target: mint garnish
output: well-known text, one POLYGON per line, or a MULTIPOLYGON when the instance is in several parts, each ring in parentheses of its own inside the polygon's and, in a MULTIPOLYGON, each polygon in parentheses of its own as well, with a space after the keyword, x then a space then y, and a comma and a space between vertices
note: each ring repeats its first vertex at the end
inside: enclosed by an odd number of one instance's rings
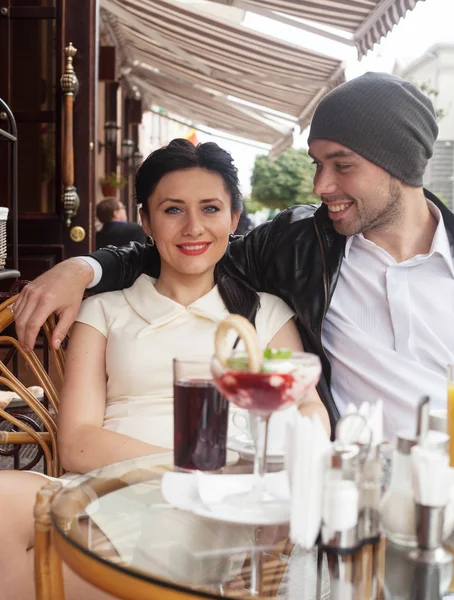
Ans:
POLYGON ((264 359, 269 360, 289 360, 292 356, 292 350, 284 348, 279 349, 267 348, 263 353, 264 359))

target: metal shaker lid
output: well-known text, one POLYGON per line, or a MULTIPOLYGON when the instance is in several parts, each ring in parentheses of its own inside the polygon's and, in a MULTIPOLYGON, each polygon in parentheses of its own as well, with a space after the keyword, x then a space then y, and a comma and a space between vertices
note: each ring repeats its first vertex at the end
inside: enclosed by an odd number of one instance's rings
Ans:
MULTIPOLYGON (((436 452, 448 452, 449 446, 449 438, 448 434, 436 431, 429 430, 424 440, 424 446, 436 452)), ((405 455, 409 455, 412 447, 419 443, 417 435, 410 430, 402 430, 397 432, 397 438, 396 447, 399 452, 405 455)))
POLYGON ((399 453, 406 455, 410 455, 411 448, 417 444, 417 438, 415 432, 408 430, 399 430, 396 435, 396 448, 399 453))
POLYGON ((332 449, 332 453, 330 459, 330 467, 333 469, 337 469, 341 470, 346 468, 350 468, 358 458, 359 454, 359 449, 357 445, 345 445, 334 442, 332 449))

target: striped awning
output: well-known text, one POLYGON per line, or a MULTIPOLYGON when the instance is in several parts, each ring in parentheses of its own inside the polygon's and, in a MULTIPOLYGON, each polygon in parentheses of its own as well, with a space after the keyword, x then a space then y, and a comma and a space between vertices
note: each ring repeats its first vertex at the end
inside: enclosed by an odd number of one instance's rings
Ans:
POLYGON ((196 8, 170 0, 101 0, 103 20, 107 23, 112 37, 121 52, 123 72, 142 92, 146 98, 156 99, 155 103, 181 116, 237 135, 269 144, 281 150, 284 145, 291 145, 291 134, 294 124, 306 125, 318 100, 331 89, 345 80, 340 61, 253 31, 235 23, 219 19, 196 8))
POLYGON ((224 98, 172 78, 166 77, 159 73, 138 70, 130 78, 131 82, 141 89, 143 95, 150 103, 163 107, 168 111, 214 129, 222 130, 235 135, 273 145, 278 137, 286 134, 289 126, 281 125, 264 119, 260 120, 258 115, 254 110, 252 113, 240 105, 235 106, 228 102, 224 98))
POLYGON ((389 32, 408 11, 414 8, 419 0, 210 0, 224 5, 233 6, 287 22, 295 26, 295 21, 288 19, 279 19, 278 13, 310 22, 311 25, 301 27, 325 36, 345 41, 322 29, 316 31, 316 26, 329 26, 351 34, 351 43, 357 46, 359 59, 364 55, 389 32))

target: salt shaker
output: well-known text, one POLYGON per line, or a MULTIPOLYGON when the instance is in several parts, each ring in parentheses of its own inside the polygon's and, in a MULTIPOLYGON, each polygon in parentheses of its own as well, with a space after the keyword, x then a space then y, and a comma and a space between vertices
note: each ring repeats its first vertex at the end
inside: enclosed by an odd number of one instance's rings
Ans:
POLYGON ((413 496, 412 473, 411 459, 410 455, 412 447, 418 442, 414 433, 407 431, 399 431, 397 435, 396 446, 393 453, 391 480, 390 484, 381 501, 380 506, 382 525, 387 538, 396 544, 411 547, 416 546, 416 530, 415 507, 413 496))
POLYGON ((359 491, 358 487, 359 471, 359 448, 355 445, 346 445, 334 444, 333 449, 325 475, 323 496, 322 519, 322 545, 337 549, 352 549, 358 545, 358 535, 357 528, 359 504, 359 491))

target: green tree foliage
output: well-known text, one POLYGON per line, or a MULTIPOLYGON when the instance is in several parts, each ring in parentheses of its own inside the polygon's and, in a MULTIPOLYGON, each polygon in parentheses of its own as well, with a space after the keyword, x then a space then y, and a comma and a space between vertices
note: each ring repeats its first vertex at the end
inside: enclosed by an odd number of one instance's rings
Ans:
POLYGON ((319 198, 312 193, 314 166, 306 150, 290 148, 278 156, 276 160, 271 160, 266 156, 260 156, 256 158, 251 180, 251 200, 271 209, 283 209, 298 204, 319 203, 319 198))
POLYGON ((244 204, 248 214, 253 214, 257 212, 267 208, 267 207, 258 202, 252 200, 248 197, 243 197, 244 204))

